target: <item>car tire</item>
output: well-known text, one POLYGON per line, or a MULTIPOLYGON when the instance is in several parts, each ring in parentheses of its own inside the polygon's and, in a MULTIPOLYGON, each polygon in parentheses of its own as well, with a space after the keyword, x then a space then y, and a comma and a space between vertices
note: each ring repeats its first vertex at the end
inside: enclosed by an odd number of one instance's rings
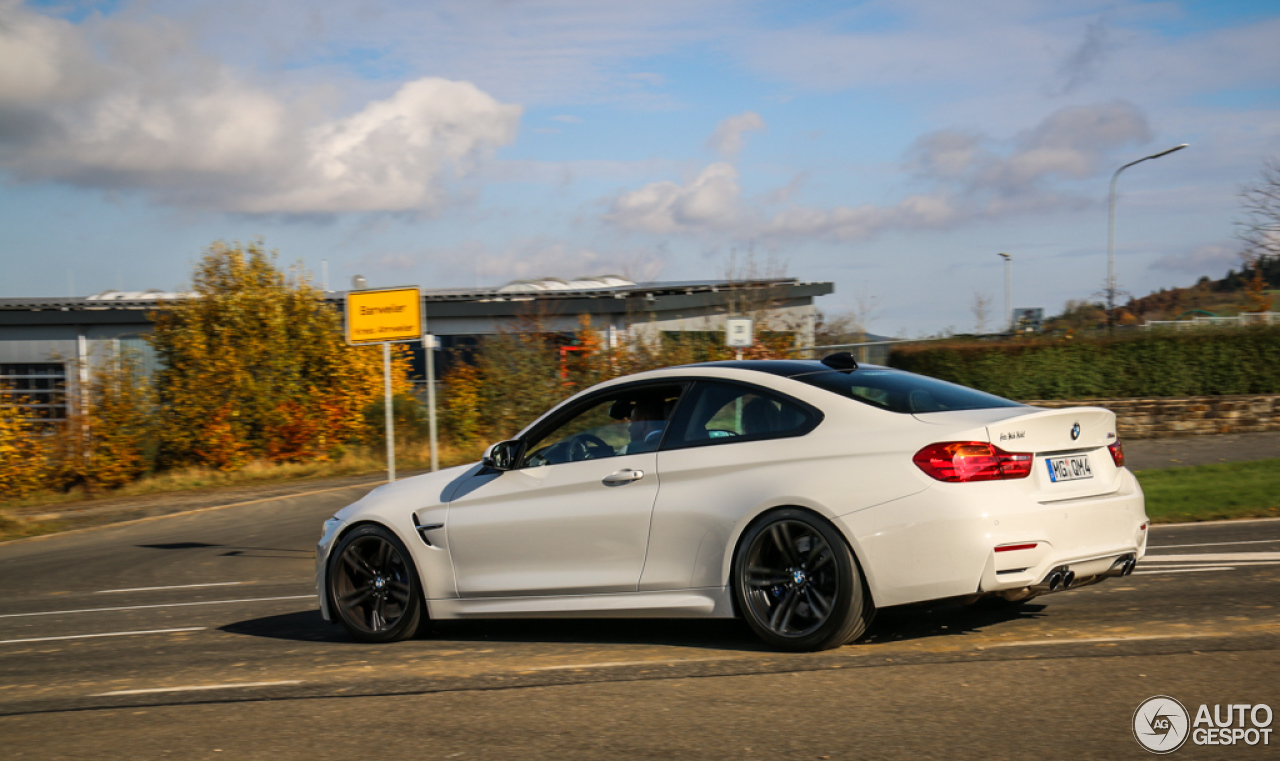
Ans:
POLYGON ((409 639, 416 635, 426 619, 423 598, 417 574, 408 550, 396 535, 385 527, 369 524, 356 527, 341 538, 331 555, 326 580, 328 597, 334 617, 354 639, 364 642, 389 642, 409 639))
POLYGON ((733 590, 737 609, 758 636, 773 647, 791 651, 813 651, 831 649, 853 641, 865 632, 875 612, 856 559, 843 537, 826 519, 804 510, 789 508, 767 513, 749 527, 739 543, 733 566, 733 590))

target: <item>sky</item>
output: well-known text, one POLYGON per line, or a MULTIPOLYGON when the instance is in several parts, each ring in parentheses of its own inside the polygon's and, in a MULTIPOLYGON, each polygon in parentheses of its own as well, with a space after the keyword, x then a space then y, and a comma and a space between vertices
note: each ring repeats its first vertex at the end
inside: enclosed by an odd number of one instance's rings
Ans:
POLYGON ((1115 253, 1118 288, 1137 296, 1239 268, 1239 193, 1280 150, 1280 8, 1276 1, 904 0, 859 2, 714 0, 404 0, 400 2, 248 0, 0 0, 0 297, 89 295, 106 290, 183 290, 201 253, 214 241, 258 241, 342 291, 358 273, 373 287, 407 285, 435 288, 495 286, 515 279, 619 274, 637 281, 713 279, 756 273, 835 283, 835 292, 817 302, 826 314, 859 313, 875 333, 908 337, 995 328, 1003 317, 1007 252, 1013 307, 1040 307, 1055 315, 1071 300, 1098 300, 1107 280, 1108 183, 1121 165, 1186 142, 1190 148, 1124 170, 1118 182, 1115 253))

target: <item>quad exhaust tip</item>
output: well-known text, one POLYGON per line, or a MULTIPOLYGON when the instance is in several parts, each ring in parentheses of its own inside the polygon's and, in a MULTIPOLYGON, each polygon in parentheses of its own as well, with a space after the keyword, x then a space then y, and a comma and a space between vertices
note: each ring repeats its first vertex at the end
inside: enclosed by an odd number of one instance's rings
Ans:
POLYGON ((1122 577, 1131 575, 1133 573, 1137 560, 1135 555, 1127 555, 1117 559, 1107 571, 1102 575, 1105 577, 1122 577))
POLYGON ((1064 567, 1053 569, 1040 583, 1029 587, 1033 591, 1039 593, 1055 592, 1068 586, 1070 582, 1074 582, 1074 573, 1064 567))
POLYGON ((1068 566, 1060 566, 1051 570, 1042 581, 1027 588, 1031 592, 1035 594, 1044 594, 1073 588, 1093 583, 1107 577, 1128 576, 1133 573, 1137 560, 1135 555, 1127 555, 1116 559, 1108 570, 1100 574, 1088 576, 1082 579, 1078 579, 1076 573, 1068 566))

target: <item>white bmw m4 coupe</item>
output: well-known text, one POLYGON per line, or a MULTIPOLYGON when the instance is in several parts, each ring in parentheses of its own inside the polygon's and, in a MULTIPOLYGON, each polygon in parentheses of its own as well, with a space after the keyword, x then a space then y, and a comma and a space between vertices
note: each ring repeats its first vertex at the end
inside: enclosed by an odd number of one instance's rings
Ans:
POLYGON ((327 520, 317 550, 317 587, 322 614, 363 642, 411 638, 429 620, 531 617, 742 617, 765 642, 784 650, 818 650, 841 646, 862 636, 878 608, 943 599, 995 597, 1015 602, 1128 574, 1145 552, 1148 522, 1141 488, 1125 465, 1113 412, 1095 407, 1041 409, 921 375, 857 363, 846 353, 817 361, 728 361, 659 369, 609 381, 580 392, 549 411, 514 438, 490 446, 482 462, 385 484, 327 520))

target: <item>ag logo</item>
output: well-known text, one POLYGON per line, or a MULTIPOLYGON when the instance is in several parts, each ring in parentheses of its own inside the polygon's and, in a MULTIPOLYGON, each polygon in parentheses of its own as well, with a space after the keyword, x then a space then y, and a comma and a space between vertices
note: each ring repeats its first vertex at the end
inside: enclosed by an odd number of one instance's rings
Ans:
POLYGON ((1135 738, 1147 750, 1156 754, 1165 754, 1175 751, 1185 743, 1189 734, 1189 716, 1184 706, 1174 698, 1166 696, 1156 696, 1148 699, 1139 705, 1133 716, 1132 727, 1135 738))

